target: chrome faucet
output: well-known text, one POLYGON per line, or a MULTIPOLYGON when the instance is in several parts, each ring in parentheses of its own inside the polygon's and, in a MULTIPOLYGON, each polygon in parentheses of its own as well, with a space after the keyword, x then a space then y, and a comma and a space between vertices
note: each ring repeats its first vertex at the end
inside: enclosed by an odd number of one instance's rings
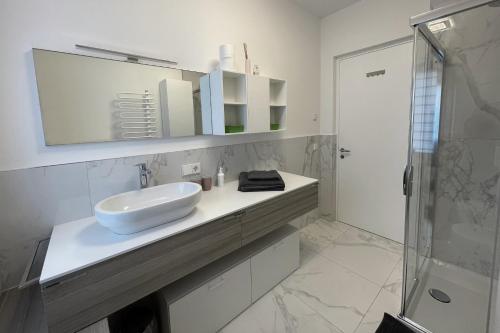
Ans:
POLYGON ((146 188, 148 187, 149 183, 149 177, 151 174, 151 170, 147 168, 147 167, 146 163, 140 163, 135 165, 139 167, 139 173, 140 187, 141 189, 146 188))

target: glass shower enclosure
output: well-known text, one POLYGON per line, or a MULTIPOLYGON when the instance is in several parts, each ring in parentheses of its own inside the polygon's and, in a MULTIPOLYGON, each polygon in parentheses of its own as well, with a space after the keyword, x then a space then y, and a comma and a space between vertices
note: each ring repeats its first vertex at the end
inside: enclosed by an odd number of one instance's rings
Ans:
POLYGON ((498 238, 500 159, 500 1, 471 0, 425 13, 410 19, 415 29, 411 123, 407 166, 403 178, 406 202, 404 275, 400 318, 422 332, 445 333, 463 333, 500 332, 498 273, 500 260, 498 238))

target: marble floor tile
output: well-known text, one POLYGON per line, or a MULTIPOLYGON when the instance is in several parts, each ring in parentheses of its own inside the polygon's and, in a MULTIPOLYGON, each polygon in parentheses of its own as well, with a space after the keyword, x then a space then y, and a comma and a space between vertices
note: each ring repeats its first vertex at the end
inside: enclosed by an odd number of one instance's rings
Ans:
MULTIPOLYGON (((385 312, 395 315, 399 312, 402 278, 401 245, 338 222, 333 223, 319 219, 301 230, 301 254, 300 268, 220 331, 224 333, 283 332, 311 332, 374 333, 385 312), (387 276, 385 281, 378 285, 361 276, 357 271, 322 255, 322 250, 338 245, 342 240, 350 246, 343 245, 348 256, 359 261, 367 254, 358 248, 367 249, 378 254, 374 258, 380 261, 378 255, 383 254, 391 258, 396 258, 388 272, 382 260, 382 268, 372 264, 371 269, 375 271, 382 269, 387 276)), ((368 255, 367 262, 373 258, 368 255)))
POLYGON ((359 229, 354 228, 350 228, 335 240, 332 245, 322 250, 320 254, 340 264, 357 273, 381 287, 385 283, 395 266, 402 256, 402 245, 359 229))
POLYGON ((302 243, 300 246, 300 267, 304 266, 306 264, 317 256, 319 256, 320 255, 316 252, 305 246, 302 246, 302 243))
POLYGON ((309 249, 318 252, 329 246, 333 244, 334 240, 335 240, 347 230, 347 226, 344 224, 336 222, 332 222, 324 220, 318 220, 316 223, 310 224, 304 228, 300 230, 300 234, 301 246, 309 249))
POLYGON ((265 295, 239 316, 223 328, 220 332, 226 333, 281 332, 302 332, 307 333, 311 332, 326 333, 341 333, 341 331, 290 293, 285 291, 281 286, 278 286, 265 295))
POLYGON ((361 322, 356 330, 356 333, 371 333, 375 332, 381 321, 385 312, 386 312, 394 316, 396 316, 400 309, 400 298, 394 294, 382 288, 380 292, 373 303, 368 311, 363 318, 361 322))
POLYGON ((282 282, 282 286, 285 292, 295 296, 329 321, 345 333, 353 333, 364 315, 380 290, 380 287, 369 281, 350 271, 344 267, 318 255, 317 255, 301 267, 292 275, 282 282))
POLYGON ((396 265, 386 282, 384 283, 383 288, 399 297, 401 297, 402 293, 403 273, 403 258, 401 258, 399 262, 396 265))

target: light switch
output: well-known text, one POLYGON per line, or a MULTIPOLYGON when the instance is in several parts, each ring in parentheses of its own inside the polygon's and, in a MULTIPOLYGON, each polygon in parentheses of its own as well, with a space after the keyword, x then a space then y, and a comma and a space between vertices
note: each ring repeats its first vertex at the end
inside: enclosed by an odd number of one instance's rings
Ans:
POLYGON ((195 162, 197 163, 194 163, 182 165, 182 176, 187 176, 191 175, 200 174, 201 173, 201 169, 200 162, 195 162))

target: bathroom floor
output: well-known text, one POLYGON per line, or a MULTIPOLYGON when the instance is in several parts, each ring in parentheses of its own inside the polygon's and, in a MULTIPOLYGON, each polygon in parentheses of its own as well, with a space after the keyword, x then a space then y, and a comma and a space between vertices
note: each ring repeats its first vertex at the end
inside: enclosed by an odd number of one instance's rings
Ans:
POLYGON ((313 332, 374 333, 385 312, 397 314, 400 308, 402 277, 402 263, 403 245, 342 223, 319 220, 301 230, 301 267, 220 331, 224 333, 265 332, 313 332))

